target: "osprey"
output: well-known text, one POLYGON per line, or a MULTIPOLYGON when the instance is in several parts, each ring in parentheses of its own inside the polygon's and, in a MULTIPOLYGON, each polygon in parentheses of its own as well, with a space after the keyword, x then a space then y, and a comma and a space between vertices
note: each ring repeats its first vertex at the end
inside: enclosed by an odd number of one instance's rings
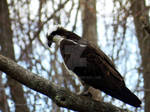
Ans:
POLYGON ((103 51, 96 47, 91 43, 85 40, 82 40, 79 36, 72 32, 66 30, 60 27, 55 31, 54 31, 49 35, 47 35, 48 43, 49 48, 53 42, 59 44, 62 57, 63 57, 65 64, 68 68, 70 70, 73 72, 86 84, 102 91, 109 95, 122 101, 135 107, 140 107, 141 103, 137 96, 132 93, 126 86, 122 76, 120 74, 116 69, 112 61, 107 57, 103 51))

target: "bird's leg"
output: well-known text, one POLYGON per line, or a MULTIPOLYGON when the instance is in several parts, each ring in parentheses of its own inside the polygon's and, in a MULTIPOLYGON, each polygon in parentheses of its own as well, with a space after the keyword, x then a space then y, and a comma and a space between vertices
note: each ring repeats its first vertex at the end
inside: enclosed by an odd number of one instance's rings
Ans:
POLYGON ((92 94, 88 91, 90 86, 86 84, 82 81, 81 81, 84 88, 82 89, 84 90, 82 90, 76 94, 84 96, 92 97, 92 94))

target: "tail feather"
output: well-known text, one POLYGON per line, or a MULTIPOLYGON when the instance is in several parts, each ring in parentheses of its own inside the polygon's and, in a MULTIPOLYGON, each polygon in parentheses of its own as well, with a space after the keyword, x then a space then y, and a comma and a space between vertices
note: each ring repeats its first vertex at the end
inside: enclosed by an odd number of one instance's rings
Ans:
POLYGON ((141 103, 141 102, 138 97, 131 92, 128 88, 124 87, 122 89, 116 92, 115 91, 115 95, 114 92, 111 94, 110 95, 124 102, 125 103, 126 103, 135 107, 140 107, 141 103))

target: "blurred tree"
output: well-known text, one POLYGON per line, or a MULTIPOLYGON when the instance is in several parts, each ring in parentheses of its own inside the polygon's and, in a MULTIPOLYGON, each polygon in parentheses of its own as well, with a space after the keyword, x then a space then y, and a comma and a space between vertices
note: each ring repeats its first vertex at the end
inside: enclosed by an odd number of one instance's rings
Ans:
POLYGON ((141 67, 140 71, 143 75, 144 81, 144 92, 145 108, 145 112, 149 112, 150 110, 150 80, 149 82, 150 76, 150 33, 145 29, 146 25, 150 26, 150 21, 149 12, 150 8, 146 6, 146 1, 144 0, 140 0, 136 1, 136 0, 131 1, 133 0, 129 1, 131 2, 131 7, 132 15, 134 19, 134 23, 135 27, 136 35, 138 41, 139 49, 140 47, 141 61, 141 67))
POLYGON ((96 11, 96 0, 80 0, 81 9, 82 13, 82 30, 83 28, 82 34, 82 38, 83 38, 96 44, 97 46, 97 39, 98 41, 97 36, 97 18, 96 14, 97 16, 96 11))
MULTIPOLYGON (((9 12, 7 2, 6 0, 1 0, 0 3, 1 7, 0 8, 0 30, 1 28, 0 34, 0 38, 1 54, 4 54, 2 55, 6 56, 14 60, 15 60, 14 50, 13 45, 13 40, 12 42, 13 36, 11 28, 11 23, 9 17, 9 12)), ((10 89, 10 91, 11 97, 14 103, 15 107, 15 112, 20 112, 22 111, 29 112, 29 110, 27 106, 26 100, 24 96, 23 88, 22 88, 21 84, 9 77, 7 77, 7 84, 10 89)), ((8 106, 7 101, 8 101, 6 96, 3 96, 4 94, 2 96, 3 98, 1 99, 4 99, 4 103, 2 102, 0 102, 4 104, 2 110, 3 112, 7 112, 10 111, 8 106)))

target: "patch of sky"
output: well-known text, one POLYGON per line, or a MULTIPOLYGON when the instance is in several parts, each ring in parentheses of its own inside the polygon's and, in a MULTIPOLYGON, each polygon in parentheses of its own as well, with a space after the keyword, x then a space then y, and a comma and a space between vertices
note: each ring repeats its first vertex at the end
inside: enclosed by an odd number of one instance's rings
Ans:
POLYGON ((31 19, 35 19, 35 18, 37 15, 39 7, 39 0, 31 0, 30 3, 30 11, 32 14, 30 16, 31 19))
POLYGON ((10 108, 9 108, 11 112, 15 112, 15 106, 14 102, 10 99, 7 99, 8 103, 8 104, 10 108))
POLYGON ((5 84, 7 81, 6 74, 1 72, 0 74, 2 77, 2 81, 1 79, 2 82, 0 83, 5 84))
POLYGON ((20 46, 19 46, 16 44, 14 44, 14 50, 16 59, 18 59, 20 56, 20 50, 21 52, 20 46))

